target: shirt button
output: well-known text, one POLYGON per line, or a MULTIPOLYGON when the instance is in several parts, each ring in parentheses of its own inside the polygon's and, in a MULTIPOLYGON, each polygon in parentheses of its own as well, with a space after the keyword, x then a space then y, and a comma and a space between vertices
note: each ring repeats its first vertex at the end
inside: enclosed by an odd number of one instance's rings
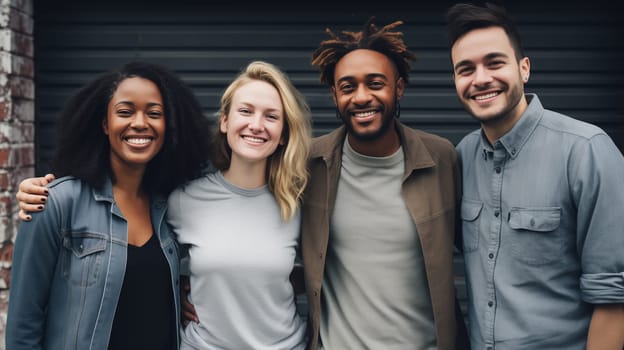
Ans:
POLYGON ((494 213, 495 217, 499 217, 500 213, 497 209, 494 213))
POLYGON ((491 259, 493 259, 494 255, 493 253, 489 253, 488 257, 491 259))
POLYGON ((497 174, 500 174, 501 172, 501 167, 496 167, 495 170, 497 174))
POLYGON ((491 301, 489 301, 488 304, 489 307, 492 307, 494 303, 491 301))
POLYGON ((169 254, 173 254, 173 249, 171 248, 169 248, 168 251, 169 254))

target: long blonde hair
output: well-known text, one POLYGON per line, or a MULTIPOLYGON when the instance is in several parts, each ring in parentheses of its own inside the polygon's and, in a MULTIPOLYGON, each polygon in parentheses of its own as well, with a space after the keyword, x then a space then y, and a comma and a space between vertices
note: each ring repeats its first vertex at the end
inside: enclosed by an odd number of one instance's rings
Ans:
MULTIPOLYGON (((221 99, 219 118, 223 118, 228 115, 235 92, 242 86, 252 81, 263 81, 273 86, 279 93, 284 110, 285 118, 284 127, 282 132, 283 146, 279 146, 273 154, 268 158, 267 175, 267 181, 269 189, 274 195, 279 205, 282 219, 287 220, 294 216, 298 208, 309 177, 307 165, 311 142, 311 132, 310 109, 304 97, 294 86, 284 72, 272 64, 261 61, 255 61, 250 63, 226 89, 221 99)), ((221 171, 229 168, 231 160, 231 149, 224 134, 216 128, 216 133, 213 138, 215 153, 213 157, 214 166, 221 171)))

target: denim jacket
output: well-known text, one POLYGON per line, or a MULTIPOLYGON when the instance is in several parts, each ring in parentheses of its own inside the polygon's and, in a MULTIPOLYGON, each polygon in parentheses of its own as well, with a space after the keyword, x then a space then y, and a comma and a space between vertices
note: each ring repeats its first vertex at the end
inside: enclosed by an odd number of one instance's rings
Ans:
MULTIPOLYGON (((21 222, 15 244, 6 333, 6 349, 107 349, 115 312, 125 273, 127 257, 127 223, 120 210, 114 202, 110 180, 99 190, 93 188, 85 182, 73 177, 64 177, 49 185, 50 192, 45 211, 32 214, 32 222, 21 222)), ((179 264, 177 244, 165 220, 166 201, 163 197, 151 200, 151 222, 170 267, 176 318, 179 324, 179 264)))

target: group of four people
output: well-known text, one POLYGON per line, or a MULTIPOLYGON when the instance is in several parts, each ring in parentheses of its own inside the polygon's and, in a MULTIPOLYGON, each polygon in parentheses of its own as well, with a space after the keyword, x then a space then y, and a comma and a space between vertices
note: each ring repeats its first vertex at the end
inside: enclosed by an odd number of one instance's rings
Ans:
POLYGON ((63 126, 52 171, 62 177, 45 187, 53 177, 24 180, 18 194, 23 217, 15 247, 7 331, 7 348, 117 349, 132 348, 233 349, 620 349, 624 348, 624 224, 624 158, 610 138, 599 128, 542 108, 537 95, 523 93, 530 71, 530 60, 524 56, 517 27, 502 7, 456 4, 447 13, 453 77, 459 100, 482 127, 454 146, 446 139, 407 127, 400 122, 400 102, 409 81, 410 62, 415 57, 403 41, 398 22, 379 28, 370 20, 360 32, 330 33, 311 56, 323 83, 329 86, 342 127, 311 141, 308 104, 282 71, 265 62, 252 62, 225 91, 211 146, 206 133, 209 127, 190 91, 179 79, 159 66, 133 63, 88 85, 71 100, 60 122, 63 126), (452 264, 454 246, 464 251, 468 292, 468 332, 456 297, 452 264), (290 276, 300 249, 309 314, 306 321, 298 315, 290 276), (190 276, 187 302, 185 283, 178 275, 190 276))

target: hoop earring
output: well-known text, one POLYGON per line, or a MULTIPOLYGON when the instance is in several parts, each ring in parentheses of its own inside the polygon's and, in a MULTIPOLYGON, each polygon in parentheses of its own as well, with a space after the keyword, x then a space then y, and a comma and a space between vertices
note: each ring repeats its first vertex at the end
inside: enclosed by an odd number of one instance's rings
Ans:
POLYGON ((395 111, 395 118, 399 118, 401 113, 401 109, 399 101, 396 102, 395 111))

